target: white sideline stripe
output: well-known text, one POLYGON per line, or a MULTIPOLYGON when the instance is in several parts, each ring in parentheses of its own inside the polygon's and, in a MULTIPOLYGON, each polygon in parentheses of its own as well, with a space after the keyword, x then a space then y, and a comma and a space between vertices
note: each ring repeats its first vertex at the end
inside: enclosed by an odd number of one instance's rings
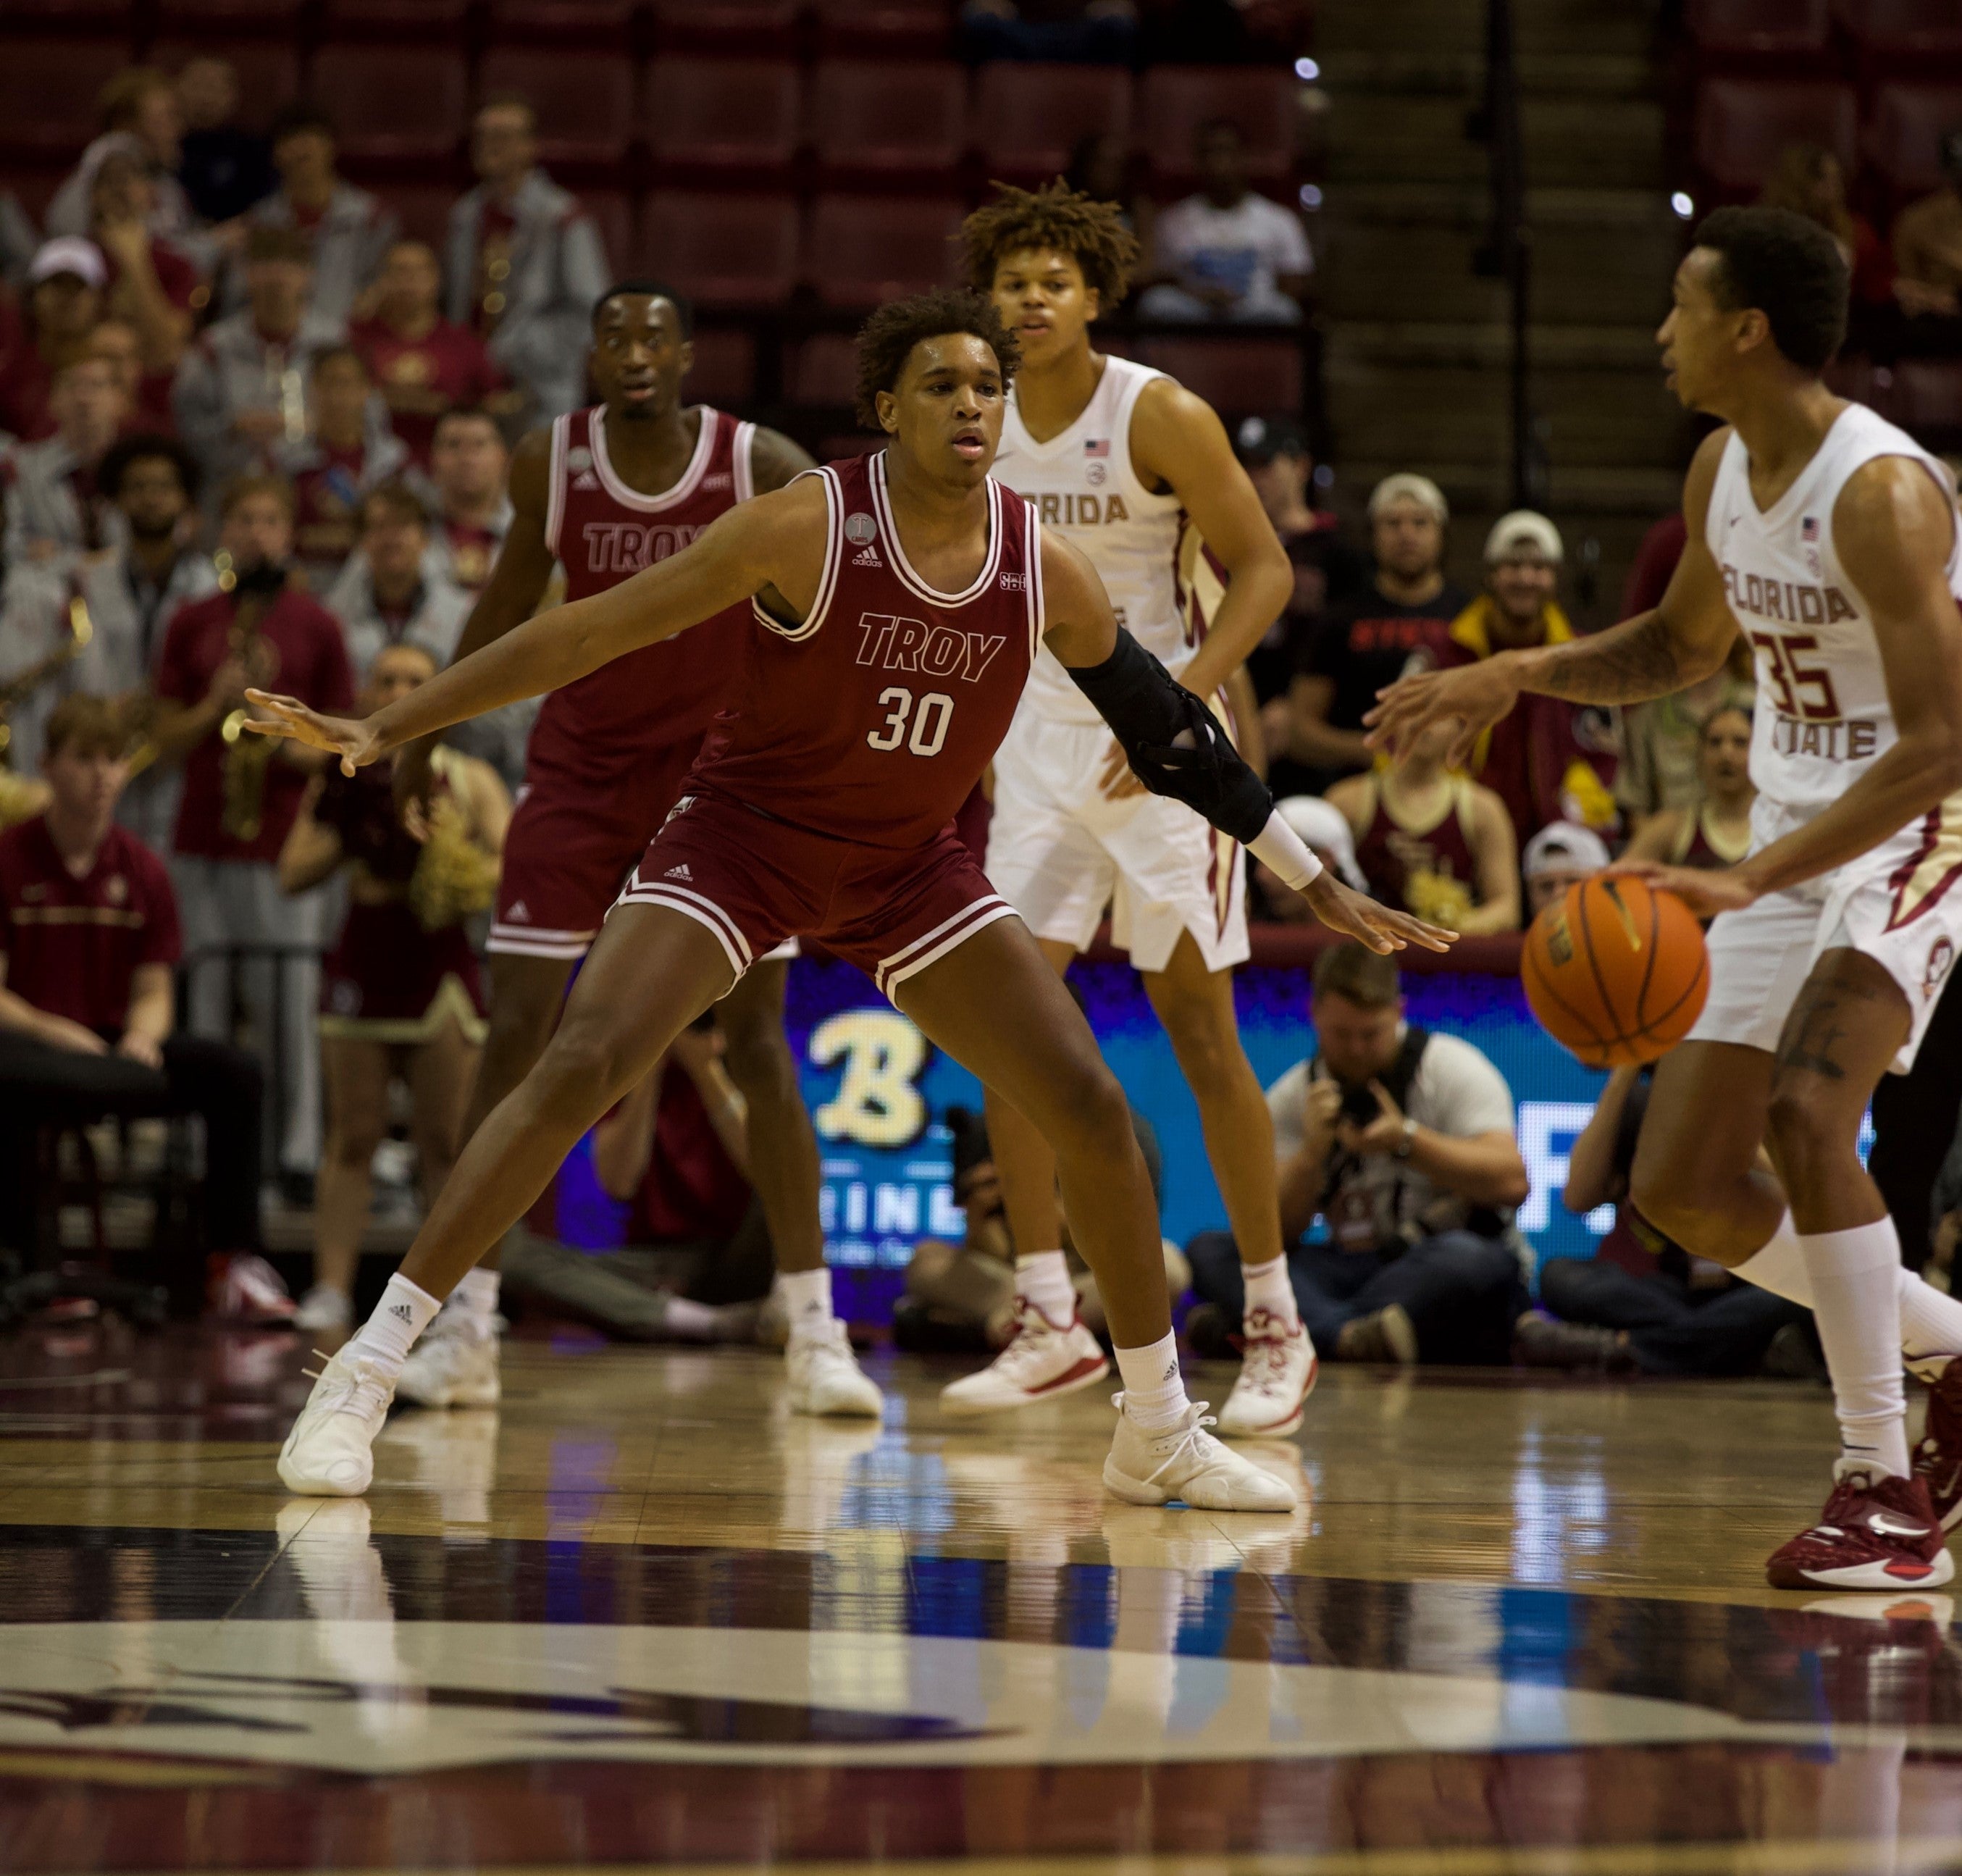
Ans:
POLYGON ((876 985, 890 1001, 897 985, 939 960, 985 927, 1004 918, 1017 916, 1014 907, 995 897, 973 903, 960 916, 965 922, 928 951, 901 964, 890 960, 882 961, 875 975, 876 985))
POLYGON ((711 932, 721 946, 737 978, 742 977, 749 967, 743 954, 748 950, 746 944, 739 952, 740 932, 733 943, 730 932, 724 928, 719 910, 705 900, 697 903, 689 903, 691 898, 673 891, 647 886, 623 894, 619 903, 657 905, 689 917, 711 932))

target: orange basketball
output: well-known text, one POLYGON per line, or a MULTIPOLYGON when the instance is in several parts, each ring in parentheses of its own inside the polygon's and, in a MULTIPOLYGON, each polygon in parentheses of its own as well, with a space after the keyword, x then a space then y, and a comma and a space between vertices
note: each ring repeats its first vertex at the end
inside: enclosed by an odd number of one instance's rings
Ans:
POLYGON ((1708 969, 1702 930, 1689 907, 1673 892, 1654 890, 1641 878, 1602 874, 1569 887, 1562 899, 1542 911, 1528 932, 1522 957, 1522 976, 1529 1003, 1542 1027, 1586 1064, 1602 1069, 1654 1061, 1682 1039, 1695 1022, 1708 992, 1708 969))

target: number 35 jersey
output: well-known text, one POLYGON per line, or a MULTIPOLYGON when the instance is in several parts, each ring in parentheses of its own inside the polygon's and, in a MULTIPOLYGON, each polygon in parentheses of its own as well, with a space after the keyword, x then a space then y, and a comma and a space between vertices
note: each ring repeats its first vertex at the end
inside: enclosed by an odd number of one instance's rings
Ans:
POLYGON ((791 626, 755 605, 756 622, 742 677, 688 785, 729 797, 797 828, 864 845, 900 849, 924 845, 950 823, 986 767, 1011 722, 1044 629, 1040 526, 1034 509, 991 478, 986 483, 987 543, 979 572, 962 592, 945 594, 929 586, 909 562, 892 516, 883 452, 818 468, 827 501, 826 545, 816 599, 803 623, 791 626))
MULTIPOLYGON (((1786 826, 1810 819, 1836 800, 1896 741, 1896 731, 1868 602, 1842 567, 1834 542, 1834 508, 1849 478, 1878 457, 1906 456, 1926 468, 1953 510, 1956 486, 1946 467, 1902 431, 1862 405, 1847 405, 1795 481, 1769 510, 1760 510, 1750 487, 1747 448, 1734 432, 1721 457, 1708 511, 1707 542, 1721 570, 1730 607, 1755 650, 1758 689, 1750 773, 1772 820, 1786 826)), ((1962 592, 1962 539, 1951 544, 1948 572, 1951 592, 1962 592)))

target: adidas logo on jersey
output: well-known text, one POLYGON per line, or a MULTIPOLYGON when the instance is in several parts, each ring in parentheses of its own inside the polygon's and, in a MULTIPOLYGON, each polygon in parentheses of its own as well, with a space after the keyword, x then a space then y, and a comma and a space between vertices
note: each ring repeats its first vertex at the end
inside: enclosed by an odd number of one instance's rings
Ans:
POLYGON ((682 863, 668 869, 663 876, 668 878, 692 881, 692 872, 686 863, 682 863))
POLYGON ((870 567, 880 567, 884 565, 874 545, 868 545, 855 557, 852 564, 855 566, 870 567))
POLYGON ((596 491, 599 486, 596 477, 590 471, 583 471, 575 476, 571 485, 574 491, 590 492, 596 491))
POLYGON ((506 922, 522 922, 529 921, 529 916, 528 909, 524 902, 521 900, 513 904, 503 916, 506 922))

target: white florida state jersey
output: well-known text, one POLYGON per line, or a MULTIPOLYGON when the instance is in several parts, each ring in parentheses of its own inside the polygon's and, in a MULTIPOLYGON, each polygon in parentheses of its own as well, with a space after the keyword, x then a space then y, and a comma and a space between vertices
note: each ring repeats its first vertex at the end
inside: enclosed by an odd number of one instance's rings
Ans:
MULTIPOLYGON (((1709 503, 1706 540, 1721 570, 1730 607, 1755 648, 1758 690, 1750 772, 1763 802, 1786 825, 1810 818, 1839 797, 1896 739, 1882 664, 1865 599, 1842 570, 1833 540, 1834 506, 1849 478, 1865 463, 1888 455, 1908 457, 1925 466, 1954 509, 1956 484, 1944 465, 1865 406, 1850 404, 1840 414, 1808 465, 1769 510, 1760 510, 1750 485, 1748 450, 1734 433, 1721 458, 1709 503)), ((1962 539, 1951 545, 1948 574, 1951 591, 1962 591, 1962 539)))
MULTIPOLYGON (((1085 551, 1102 580, 1120 623, 1174 673, 1190 660, 1203 628, 1177 569, 1187 520, 1178 496, 1149 490, 1134 469, 1130 451, 1130 425, 1137 398, 1147 385, 1165 374, 1122 358, 1110 356, 1092 399, 1069 428, 1043 443, 1031 439, 1011 389, 993 475, 1037 508, 1041 520, 1085 551)), ((1044 647, 1032 669, 1021 709, 1053 720, 1092 724, 1101 721, 1057 660, 1044 647)))

